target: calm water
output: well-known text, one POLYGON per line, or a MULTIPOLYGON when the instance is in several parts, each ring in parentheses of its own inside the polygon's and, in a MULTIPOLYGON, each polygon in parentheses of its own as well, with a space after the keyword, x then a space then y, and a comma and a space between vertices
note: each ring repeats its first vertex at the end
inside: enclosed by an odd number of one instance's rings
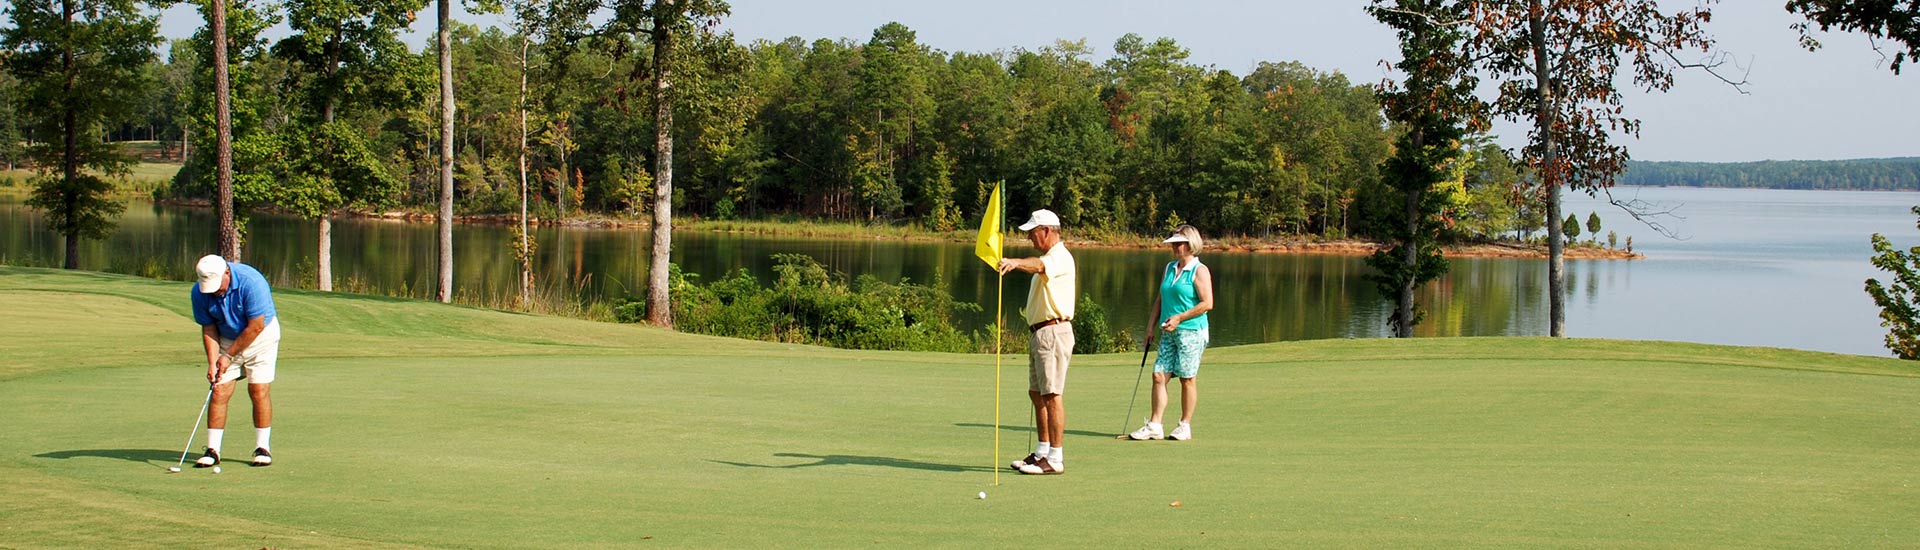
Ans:
MULTIPOLYGON (((1884 232, 1904 246, 1920 240, 1907 208, 1920 202, 1920 194, 1884 193, 1626 188, 1615 194, 1675 206, 1677 239, 1668 239, 1592 198, 1576 197, 1566 209, 1581 216, 1592 210, 1651 259, 1640 261, 1569 261, 1569 331, 1575 336, 1774 346, 1885 356, 1874 306, 1861 287, 1870 276, 1868 234, 1884 232)), ((1388 306, 1361 276, 1367 271, 1359 257, 1213 253, 1203 256, 1214 269, 1220 304, 1213 314, 1216 344, 1383 335, 1388 306)), ((767 280, 775 253, 804 253, 846 273, 940 284, 961 300, 990 305, 995 288, 991 271, 971 255, 971 245, 761 237, 684 232, 675 235, 674 262, 709 279, 743 267, 767 280)), ((1545 261, 1464 259, 1422 294, 1428 316, 1416 332, 1422 336, 1539 335, 1546 330, 1545 261)), ((434 232, 430 225, 367 220, 339 220, 333 225, 336 286, 427 296, 434 282, 434 232)), ((542 284, 582 289, 597 299, 643 295, 648 239, 642 229, 538 229, 538 278, 542 284)), ((110 240, 83 244, 83 268, 132 273, 185 272, 192 259, 213 248, 211 212, 135 202, 110 240)), ((1157 251, 1077 249, 1083 291, 1107 307, 1117 325, 1137 334, 1146 325, 1147 290, 1167 256, 1157 251)), ((517 292, 517 271, 505 227, 459 226, 455 230, 456 276, 462 295, 504 296, 517 292)), ((317 228, 309 221, 259 214, 250 225, 247 259, 282 285, 312 273, 317 228)), ((0 263, 57 266, 61 244, 16 197, 0 197, 0 263)), ((1025 296, 1026 276, 1007 279, 1009 311, 1025 296)), ((991 311, 968 319, 974 327, 991 322, 991 311)), ((1027 253, 1022 238, 1012 250, 1027 253)))

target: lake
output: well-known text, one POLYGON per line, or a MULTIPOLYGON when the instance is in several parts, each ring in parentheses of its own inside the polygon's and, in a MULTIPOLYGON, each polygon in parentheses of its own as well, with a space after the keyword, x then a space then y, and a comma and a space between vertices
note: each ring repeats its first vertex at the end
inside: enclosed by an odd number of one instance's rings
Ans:
MULTIPOLYGON (((1870 233, 1885 233, 1903 247, 1920 241, 1909 207, 1920 202, 1920 193, 1620 188, 1613 194, 1661 204, 1675 213, 1663 220, 1677 236, 1669 239, 1598 200, 1575 194, 1567 202, 1567 213, 1599 212, 1607 230, 1631 237, 1646 261, 1568 261, 1568 327, 1571 336, 1782 347, 1885 356, 1876 308, 1862 289, 1864 279, 1878 275, 1868 262, 1870 233)), ((1212 315, 1215 345, 1310 339, 1384 337, 1390 308, 1362 277, 1368 271, 1360 257, 1210 252, 1202 257, 1214 270, 1219 303, 1212 315)), ((990 306, 996 280, 967 244, 769 237, 682 231, 675 235, 674 262, 708 279, 742 268, 769 280, 773 253, 805 253, 842 272, 940 285, 961 300, 990 306)), ((1454 259, 1451 273, 1427 287, 1420 297, 1428 311, 1418 336, 1542 335, 1547 327, 1545 260, 1454 259)), ((538 228, 537 278, 542 285, 577 290, 598 301, 643 296, 649 241, 645 229, 538 228)), ((335 286, 422 297, 431 296, 436 275, 433 225, 343 218, 333 224, 335 286)), ((213 217, 210 210, 164 206, 131 202, 112 238, 82 243, 82 268, 128 273, 184 275, 195 258, 213 250, 213 217)), ((1138 335, 1146 324, 1148 290, 1168 256, 1162 251, 1077 248, 1082 291, 1106 307, 1116 326, 1138 335)), ((506 226, 462 225, 455 228, 457 294, 465 301, 517 294, 517 270, 506 226)), ((282 285, 312 276, 317 228, 311 221, 259 213, 249 223, 246 259, 282 285)), ((62 243, 16 195, 0 195, 0 264, 59 266, 62 243)), ((1027 276, 1007 278, 1006 301, 1011 312, 1025 297, 1027 276)), ((991 308, 965 319, 972 328, 991 323, 991 308)), ((1009 255, 1032 251, 1024 239, 1012 239, 1009 255)))

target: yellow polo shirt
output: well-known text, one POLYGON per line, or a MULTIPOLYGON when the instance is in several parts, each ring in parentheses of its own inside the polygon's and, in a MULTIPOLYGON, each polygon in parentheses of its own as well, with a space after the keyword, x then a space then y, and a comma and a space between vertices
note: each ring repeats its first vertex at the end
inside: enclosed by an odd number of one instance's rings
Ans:
POLYGON ((1077 270, 1074 259, 1062 243, 1057 243, 1038 258, 1045 267, 1045 273, 1033 275, 1026 304, 1022 311, 1027 323, 1031 325, 1054 319, 1072 320, 1075 312, 1077 270))

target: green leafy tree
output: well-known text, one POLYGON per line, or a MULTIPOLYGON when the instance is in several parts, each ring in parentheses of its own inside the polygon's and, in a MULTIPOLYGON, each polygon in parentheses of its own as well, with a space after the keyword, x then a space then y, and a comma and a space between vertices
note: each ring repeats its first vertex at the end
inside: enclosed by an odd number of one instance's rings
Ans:
POLYGON ((1880 40, 1896 42, 1898 47, 1891 57, 1890 70, 1899 75, 1905 61, 1920 60, 1920 1, 1910 0, 1788 0, 1786 7, 1788 11, 1804 16, 1808 21, 1794 25, 1801 33, 1800 43, 1809 50, 1818 50, 1822 45, 1812 34, 1813 27, 1823 31, 1834 29, 1865 34, 1874 42, 1874 50, 1881 51, 1880 40))
POLYGON ((22 160, 24 135, 22 131, 23 121, 19 98, 21 91, 19 81, 8 71, 0 70, 0 163, 4 163, 4 169, 8 171, 15 170, 22 160))
POLYGON ((1402 59, 1393 66, 1407 75, 1402 82, 1382 86, 1381 95, 1388 119, 1405 128, 1393 156, 1383 168, 1382 180, 1400 197, 1401 205, 1388 246, 1368 258, 1368 265, 1377 272, 1369 276, 1384 295, 1393 297, 1395 308, 1387 321, 1397 337, 1411 337, 1421 315, 1414 299, 1420 286, 1444 274, 1448 268, 1437 243, 1444 225, 1441 215, 1450 200, 1443 184, 1453 179, 1457 163, 1464 162, 1460 141, 1464 139, 1471 114, 1480 108, 1472 94, 1478 81, 1470 75, 1470 61, 1458 54, 1460 43, 1467 37, 1461 28, 1434 21, 1464 17, 1466 11, 1458 4, 1433 0, 1376 0, 1368 12, 1394 29, 1400 40, 1402 59))
POLYGON ((1518 167, 1506 150, 1484 139, 1469 146, 1471 162, 1462 182, 1469 199, 1459 213, 1457 229, 1467 238, 1489 240, 1501 238, 1503 234, 1514 231, 1521 224, 1519 203, 1514 194, 1515 190, 1523 188, 1522 177, 1518 167))
POLYGON ((189 142, 194 129, 192 105, 196 94, 193 87, 195 72, 202 64, 191 40, 179 39, 170 41, 168 58, 158 76, 160 88, 154 98, 153 110, 170 123, 167 131, 157 138, 171 147, 179 147, 175 160, 184 163, 190 150, 189 142))
POLYGON ((1382 236, 1395 231, 1393 221, 1403 206, 1380 185, 1381 167, 1391 153, 1397 133, 1381 123, 1382 108, 1374 86, 1353 84, 1342 73, 1317 70, 1297 62, 1262 62, 1242 82, 1258 106, 1251 131, 1257 147, 1277 149, 1286 156, 1286 165, 1298 183, 1268 203, 1299 204, 1307 211, 1302 226, 1291 230, 1295 233, 1342 237, 1355 233, 1382 236))
MULTIPOLYGON (((611 11, 596 33, 618 53, 627 51, 636 39, 644 38, 650 51, 650 63, 629 73, 631 83, 643 76, 651 76, 654 188, 651 204, 651 252, 648 278, 647 313, 649 323, 664 327, 672 327, 670 263, 674 191, 674 120, 677 91, 684 84, 677 76, 686 65, 688 56, 682 51, 696 33, 711 33, 731 9, 724 0, 612 0, 608 6, 611 11)), ((581 4, 556 10, 566 27, 578 28, 593 18, 596 6, 581 4)))
POLYGON ((18 0, 5 11, 13 26, 0 32, 6 70, 18 80, 21 104, 33 106, 26 112, 27 124, 37 141, 27 150, 39 173, 27 204, 45 212, 49 228, 65 238, 65 269, 79 269, 79 240, 106 238, 124 206, 111 199, 113 185, 105 178, 128 171, 132 161, 103 139, 107 127, 136 119, 142 90, 151 85, 143 68, 155 58, 154 50, 161 42, 157 32, 157 17, 143 14, 134 0, 18 0))
POLYGON ((222 255, 235 260, 239 259, 246 216, 235 208, 267 203, 269 188, 234 188, 232 165, 234 141, 264 130, 267 121, 278 117, 275 98, 282 94, 269 88, 277 73, 284 72, 284 63, 270 58, 261 32, 280 21, 265 8, 242 0, 204 3, 199 7, 207 21, 220 23, 201 27, 175 53, 189 65, 188 90, 212 90, 216 93, 188 93, 184 127, 197 130, 183 137, 183 149, 194 151, 173 178, 169 193, 179 197, 207 198, 215 203, 218 226, 215 245, 222 255))
POLYGON ((318 290, 331 291, 331 218, 340 209, 355 205, 376 205, 388 202, 404 187, 389 171, 384 159, 370 151, 361 132, 337 118, 346 109, 387 109, 424 100, 425 69, 396 35, 411 25, 412 13, 425 6, 424 0, 290 0, 286 5, 287 23, 294 33, 276 43, 272 53, 297 67, 286 85, 301 102, 297 122, 281 128, 284 138, 275 141, 289 149, 263 159, 256 153, 248 155, 257 171, 275 173, 277 181, 263 181, 251 176, 244 181, 267 186, 279 206, 318 222, 318 290))
POLYGON ((1119 144, 1109 129, 1114 116, 1096 95, 1089 93, 1099 85, 1095 66, 1085 58, 1091 53, 1084 42, 1059 42, 1035 51, 1017 52, 1010 66, 1015 103, 1023 106, 1015 113, 1028 122, 1013 134, 1007 211, 1020 212, 1049 207, 1062 215, 1066 223, 1081 227, 1111 226, 1120 222, 1113 219, 1083 219, 1084 210, 1103 206, 1109 211, 1145 210, 1132 223, 1142 230, 1150 229, 1154 214, 1140 195, 1101 194, 1101 189, 1112 189, 1119 144))
POLYGON ((1590 237, 1590 241, 1597 239, 1602 228, 1601 219, 1596 212, 1590 212, 1585 224, 1586 232, 1590 237))
POLYGON ((854 132, 848 145, 855 160, 856 189, 870 220, 896 217, 910 202, 923 209, 943 199, 950 202, 951 197, 934 198, 923 186, 932 175, 923 176, 910 194, 903 184, 915 163, 921 161, 919 149, 925 147, 919 134, 933 117, 934 105, 926 72, 924 48, 916 42, 916 33, 895 21, 877 28, 863 50, 863 61, 858 69, 857 106, 850 122, 854 132))
MULTIPOLYGON (((1886 347, 1901 359, 1920 360, 1920 245, 1903 250, 1895 248, 1885 236, 1877 233, 1872 235, 1871 241, 1875 254, 1871 260, 1874 266, 1892 276, 1888 283, 1882 283, 1878 278, 1868 278, 1865 283, 1865 290, 1880 308, 1881 326, 1889 330, 1884 339, 1886 347)), ((1920 216, 1920 205, 1910 209, 1916 216, 1920 216)))
POLYGON ((1581 234, 1581 227, 1576 214, 1569 214, 1562 224, 1564 228, 1564 238, 1569 242, 1575 242, 1581 234))

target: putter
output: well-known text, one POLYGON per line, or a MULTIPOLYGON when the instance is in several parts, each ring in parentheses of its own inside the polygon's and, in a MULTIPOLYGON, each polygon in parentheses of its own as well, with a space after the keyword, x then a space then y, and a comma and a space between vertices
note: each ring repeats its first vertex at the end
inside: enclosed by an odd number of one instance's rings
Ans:
POLYGON ((1128 433, 1125 428, 1131 420, 1131 414, 1137 400, 1138 390, 1144 371, 1150 347, 1147 343, 1152 337, 1153 326, 1149 326, 1142 342, 1142 357, 1139 370, 1136 376, 1136 384, 1130 397, 1129 406, 1120 433, 1116 435, 1116 439, 1125 439, 1128 433))
POLYGON ((190 451, 194 440, 200 427, 200 424, 210 404, 211 395, 214 387, 211 383, 206 397, 203 401, 203 405, 192 426, 189 433, 189 438, 176 466, 169 469, 169 473, 176 473, 181 471, 185 458, 190 451))

